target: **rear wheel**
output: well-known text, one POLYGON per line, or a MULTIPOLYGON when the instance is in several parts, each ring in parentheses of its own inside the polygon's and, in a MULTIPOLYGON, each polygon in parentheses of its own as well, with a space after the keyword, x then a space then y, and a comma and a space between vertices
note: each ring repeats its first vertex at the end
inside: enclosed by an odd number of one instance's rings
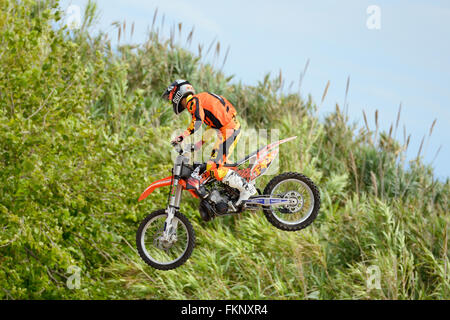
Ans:
POLYGON ((270 223, 281 230, 290 231, 295 231, 300 230, 306 227, 314 221, 318 214, 320 206, 320 195, 318 190, 314 183, 307 177, 299 173, 291 172, 287 172, 273 178, 267 185, 264 190, 264 194, 273 197, 279 197, 293 199, 295 200, 295 204, 283 206, 276 206, 263 209, 264 214, 270 223))
POLYGON ((193 227, 187 218, 179 212, 175 213, 173 221, 177 226, 175 233, 171 236, 169 241, 164 240, 162 236, 164 231, 164 227, 167 216, 167 214, 163 208, 150 214, 141 222, 136 235, 136 243, 139 254, 144 261, 149 265, 157 269, 164 270, 168 270, 176 268, 185 263, 192 253, 195 243, 195 235, 193 227))

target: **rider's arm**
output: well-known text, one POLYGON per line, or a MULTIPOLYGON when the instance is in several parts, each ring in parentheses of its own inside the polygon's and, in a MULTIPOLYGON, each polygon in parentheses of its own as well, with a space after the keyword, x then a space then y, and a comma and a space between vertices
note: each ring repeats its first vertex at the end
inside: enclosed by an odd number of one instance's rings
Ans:
POLYGON ((211 140, 212 134, 215 131, 210 127, 208 127, 206 131, 203 134, 200 140, 195 143, 195 146, 196 150, 199 150, 202 146, 205 143, 210 140, 211 140))
POLYGON ((195 132, 200 128, 204 118, 204 112, 202 107, 201 106, 197 97, 192 97, 187 103, 187 107, 188 111, 192 114, 192 118, 191 122, 189 126, 183 133, 183 137, 186 137, 191 135, 195 132))

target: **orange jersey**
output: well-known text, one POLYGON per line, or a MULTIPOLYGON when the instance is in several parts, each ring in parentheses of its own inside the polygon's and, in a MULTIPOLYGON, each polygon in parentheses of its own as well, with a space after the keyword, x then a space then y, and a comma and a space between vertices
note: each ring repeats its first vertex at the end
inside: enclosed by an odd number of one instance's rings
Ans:
POLYGON ((233 105, 228 100, 221 96, 207 92, 203 92, 195 95, 192 95, 187 98, 187 109, 192 115, 192 120, 190 125, 187 130, 183 134, 185 137, 190 135, 197 131, 201 125, 203 123, 212 128, 217 129, 223 132, 227 129, 234 129, 240 126, 236 118, 236 111, 233 105))

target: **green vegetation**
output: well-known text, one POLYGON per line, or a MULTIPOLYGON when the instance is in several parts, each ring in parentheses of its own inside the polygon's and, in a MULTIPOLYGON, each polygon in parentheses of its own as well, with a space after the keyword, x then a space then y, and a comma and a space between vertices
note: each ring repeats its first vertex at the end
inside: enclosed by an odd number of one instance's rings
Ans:
MULTIPOLYGON (((0 8, 0 299, 450 299, 448 238, 449 222, 449 179, 444 183, 435 179, 431 168, 423 163, 420 152, 415 160, 406 163, 404 158, 410 139, 396 140, 398 121, 388 133, 350 124, 346 115, 339 107, 323 121, 317 121, 318 106, 310 98, 306 101, 298 94, 284 94, 282 77, 266 76, 256 87, 230 83, 232 79, 202 60, 201 53, 194 54, 175 44, 174 38, 182 28, 181 23, 170 39, 164 41, 154 23, 147 42, 137 46, 124 45, 113 51, 106 34, 89 35, 95 20, 95 3, 88 4, 82 29, 71 31, 63 27, 62 14, 54 1, 1 0, 0 8), (172 163, 169 143, 173 129, 185 127, 190 117, 186 114, 177 119, 159 97, 163 89, 175 78, 188 78, 199 91, 208 90, 225 95, 238 108, 244 128, 279 128, 281 137, 297 135, 298 139, 281 147, 280 171, 300 171, 314 180, 321 190, 322 206, 317 220, 307 229, 294 233, 277 230, 266 221, 262 213, 247 213, 237 217, 231 216, 205 223, 199 217, 196 200, 186 194, 181 209, 193 223, 198 241, 192 257, 181 268, 166 272, 154 270, 143 263, 136 252, 134 238, 139 223, 147 214, 166 205, 166 189, 160 189, 142 203, 137 202, 138 196, 152 181, 167 176, 172 163), (69 290, 67 283, 71 276, 70 266, 81 267, 81 288, 69 290), (380 271, 380 289, 367 287, 367 280, 374 269, 380 271)), ((124 36, 131 28, 123 24, 115 24, 124 36)))

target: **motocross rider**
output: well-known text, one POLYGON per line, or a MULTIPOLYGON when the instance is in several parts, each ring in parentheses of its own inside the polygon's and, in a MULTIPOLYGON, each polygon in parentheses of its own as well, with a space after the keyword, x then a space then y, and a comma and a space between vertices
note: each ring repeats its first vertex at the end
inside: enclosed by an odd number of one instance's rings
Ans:
MULTIPOLYGON (((217 180, 229 185, 230 187, 238 189, 240 192, 239 200, 234 204, 237 206, 243 201, 249 199, 249 197, 256 193, 255 187, 249 183, 234 170, 228 168, 223 166, 234 149, 240 137, 240 124, 236 116, 236 111, 233 105, 224 97, 208 92, 203 92, 196 94, 192 85, 187 80, 176 80, 167 87, 162 97, 172 102, 174 114, 178 115, 186 109, 191 113, 192 119, 188 128, 171 142, 174 146, 180 143, 187 137, 191 135, 199 129, 203 123, 217 131, 217 138, 209 159, 206 164, 206 174, 210 174, 217 180)), ((194 145, 196 150, 200 149, 205 142, 203 138, 194 145)))

